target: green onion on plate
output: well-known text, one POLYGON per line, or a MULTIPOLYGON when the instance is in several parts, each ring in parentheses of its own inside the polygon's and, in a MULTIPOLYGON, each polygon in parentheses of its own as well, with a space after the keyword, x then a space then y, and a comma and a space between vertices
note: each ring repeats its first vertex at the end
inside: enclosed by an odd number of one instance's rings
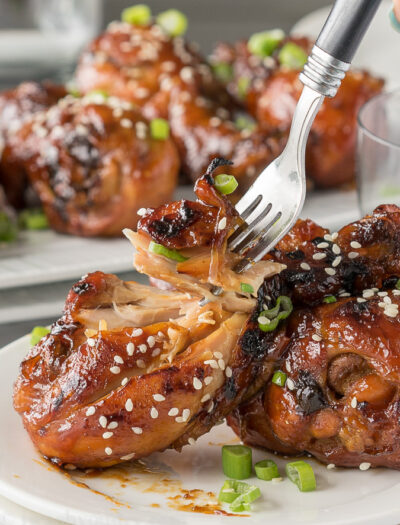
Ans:
POLYGON ((226 445, 222 447, 222 463, 224 474, 228 477, 237 480, 246 479, 250 477, 252 473, 252 449, 243 445, 226 445))
POLYGON ((49 228, 49 224, 46 216, 42 209, 25 209, 19 214, 18 221, 20 228, 30 230, 41 230, 49 228))
POLYGON ((234 192, 238 188, 238 183, 235 177, 231 175, 224 174, 220 174, 215 177, 214 182, 216 188, 221 194, 228 195, 234 192))
POLYGON ((287 379, 287 375, 282 371, 278 370, 273 375, 272 379, 272 383, 276 384, 277 386, 284 387, 287 379))
POLYGON ((133 6, 125 8, 122 12, 121 16, 121 20, 124 22, 129 23, 133 25, 137 25, 142 26, 148 25, 151 19, 151 10, 148 5, 142 4, 138 4, 133 6))
POLYGON ((253 286, 247 283, 243 283, 243 282, 240 284, 241 288, 241 292, 246 293, 252 294, 254 293, 254 289, 253 286))
POLYGON ((158 140, 165 140, 169 138, 170 132, 169 122, 162 118, 153 118, 150 123, 150 132, 153 139, 158 140))
POLYGON ((286 472, 289 479, 298 486, 299 490, 303 492, 307 492, 312 491, 316 489, 316 482, 314 472, 311 466, 304 461, 300 460, 286 464, 286 472))
POLYGON ((51 331, 46 327, 41 326, 38 326, 34 327, 31 333, 30 344, 32 346, 34 346, 39 343, 41 339, 47 335, 51 331))
POLYGON ((249 52, 257 56, 263 57, 270 56, 284 38, 286 34, 280 29, 274 29, 253 34, 250 38, 247 45, 249 52))
POLYGON ((337 300, 335 296, 331 295, 323 298, 323 302, 327 304, 329 304, 337 302, 337 300))
POLYGON ((281 65, 286 67, 290 69, 300 69, 304 66, 307 61, 308 56, 306 52, 299 46, 291 42, 287 42, 280 50, 278 56, 279 61, 281 65))
POLYGON ((159 14, 156 19, 159 26, 168 34, 173 37, 182 35, 186 32, 188 23, 187 18, 182 12, 176 9, 169 9, 159 14))
POLYGON ((256 463, 254 467, 257 477, 262 480, 269 481, 280 476, 276 463, 272 460, 267 459, 256 463))
POLYGON ((218 62, 220 63, 216 63, 212 64, 212 69, 217 78, 222 82, 225 83, 229 82, 233 77, 233 69, 232 65, 227 62, 218 62))
POLYGON ((172 249, 166 247, 153 241, 151 241, 149 245, 149 251, 157 255, 161 255, 169 259, 179 262, 183 262, 189 259, 182 255, 179 251, 172 249))
POLYGON ((278 325, 280 321, 286 319, 291 314, 293 310, 293 306, 292 302, 290 298, 286 296, 279 296, 274 307, 270 309, 261 312, 258 318, 258 323, 261 330, 266 332, 275 330, 278 325))

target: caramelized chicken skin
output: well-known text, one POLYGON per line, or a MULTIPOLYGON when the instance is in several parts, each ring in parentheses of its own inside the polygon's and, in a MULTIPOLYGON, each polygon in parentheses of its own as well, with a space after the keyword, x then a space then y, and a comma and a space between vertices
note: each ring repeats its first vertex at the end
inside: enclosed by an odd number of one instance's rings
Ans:
POLYGON ((35 82, 24 82, 15 88, 0 93, 0 184, 4 189, 9 203, 16 208, 22 208, 26 202, 26 195, 28 183, 24 169, 8 171, 1 161, 2 151, 4 148, 8 138, 18 131, 26 121, 30 119, 34 114, 46 110, 67 94, 64 86, 54 84, 50 82, 37 83, 35 82))
POLYGON ((157 206, 170 199, 177 183, 179 161, 175 146, 170 139, 158 140, 152 138, 148 124, 131 105, 113 97, 105 98, 101 93, 81 99, 67 97, 44 113, 37 114, 10 139, 3 153, 3 164, 10 173, 24 168, 40 198, 46 214, 52 227, 60 232, 89 236, 99 235, 106 236, 120 235, 122 228, 136 226, 138 209, 144 206, 157 206))
MULTIPOLYGON (((312 126, 306 152, 306 173, 318 187, 333 187, 354 181, 355 171, 355 153, 358 111, 365 102, 382 90, 384 82, 364 71, 348 71, 335 98, 325 100, 312 126)), ((295 108, 303 87, 298 77, 299 71, 280 66, 277 56, 281 47, 289 41, 294 43, 309 53, 312 43, 306 38, 291 37, 284 40, 273 55, 264 59, 251 54, 247 47, 247 42, 241 41, 233 45, 223 43, 218 45, 210 59, 216 64, 225 64, 232 69, 232 77, 227 86, 229 91, 240 100, 264 130, 271 132, 276 130, 287 131, 290 127, 295 108), (237 91, 244 79, 248 85, 244 94, 242 90, 237 91)))
MULTIPOLYGON (((59 464, 72 464, 82 467, 102 467, 141 457, 168 447, 180 448, 196 439, 224 417, 241 401, 262 386, 280 352, 280 341, 274 340, 274 348, 253 348, 239 340, 243 331, 252 333, 255 320, 247 318, 257 302, 250 294, 241 294, 237 281, 227 280, 228 290, 216 298, 210 291, 212 282, 198 277, 196 264, 188 265, 182 273, 178 263, 152 252, 153 266, 164 270, 175 289, 165 291, 131 282, 122 282, 117 277, 97 272, 81 279, 69 293, 62 318, 52 326, 51 333, 30 351, 23 363, 15 386, 14 403, 32 440, 41 453, 59 464), (210 302, 199 302, 206 295, 210 302)), ((230 260, 226 253, 226 238, 238 218, 229 201, 214 189, 212 173, 215 163, 196 185, 198 201, 174 203, 146 213, 139 224, 139 233, 125 232, 138 246, 137 260, 144 259, 150 239, 159 242, 161 233, 169 232, 169 246, 179 246, 187 257, 195 259, 201 249, 211 271, 219 254, 217 276, 231 273, 230 260), (206 235, 195 235, 202 230, 202 223, 209 227, 206 235), (195 210, 195 217, 190 217, 186 210, 195 210), (187 234, 193 230, 196 242, 187 234), (221 218, 227 219, 221 228, 221 218)), ((280 271, 281 265, 264 260, 241 278, 257 286, 265 273, 280 271)))
POLYGON ((398 410, 400 389, 399 379, 400 361, 399 335, 400 331, 399 317, 400 291, 396 286, 400 273, 399 261, 400 209, 395 206, 381 206, 370 216, 348 226, 332 236, 309 221, 299 222, 290 235, 281 242, 271 257, 289 265, 280 275, 266 280, 259 295, 259 303, 285 293, 294 299, 295 310, 286 325, 273 334, 285 347, 274 367, 284 371, 288 378, 283 388, 269 381, 253 398, 236 409, 229 417, 229 423, 246 443, 288 454, 311 453, 321 461, 339 466, 358 466, 363 463, 400 469, 398 410), (333 295, 337 298, 336 302, 323 305, 323 299, 333 295))

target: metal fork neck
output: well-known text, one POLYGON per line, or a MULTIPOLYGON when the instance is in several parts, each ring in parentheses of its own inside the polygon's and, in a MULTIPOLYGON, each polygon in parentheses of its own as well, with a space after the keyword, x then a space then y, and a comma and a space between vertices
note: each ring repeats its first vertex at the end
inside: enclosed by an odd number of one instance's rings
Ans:
POLYGON ((350 64, 337 59, 332 56, 317 46, 314 45, 307 62, 299 77, 302 83, 325 96, 331 97, 335 96, 343 78, 350 67, 350 64))

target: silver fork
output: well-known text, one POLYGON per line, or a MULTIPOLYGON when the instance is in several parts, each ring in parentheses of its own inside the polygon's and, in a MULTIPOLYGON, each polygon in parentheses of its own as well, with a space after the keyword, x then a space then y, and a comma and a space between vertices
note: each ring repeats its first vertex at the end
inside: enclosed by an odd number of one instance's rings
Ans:
POLYGON ((311 125, 325 97, 334 97, 349 67, 352 59, 379 5, 381 0, 336 0, 306 63, 299 77, 304 86, 295 111, 287 144, 282 154, 264 170, 235 207, 245 222, 229 238, 229 248, 236 253, 242 254, 247 251, 244 257, 234 269, 238 274, 262 258, 292 227, 298 218, 304 203, 306 190, 305 171, 305 148, 311 125))

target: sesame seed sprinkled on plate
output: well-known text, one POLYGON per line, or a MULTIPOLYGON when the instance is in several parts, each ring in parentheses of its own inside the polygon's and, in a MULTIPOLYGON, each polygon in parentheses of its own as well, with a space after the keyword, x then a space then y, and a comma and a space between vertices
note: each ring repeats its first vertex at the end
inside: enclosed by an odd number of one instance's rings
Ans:
POLYGON ((337 267, 340 263, 342 259, 342 257, 341 256, 337 256, 332 263, 332 267, 337 267))
POLYGON ((210 400, 210 393, 209 395, 208 393, 204 395, 201 399, 201 403, 203 403, 209 400, 210 400))
POLYGON ((231 367, 227 366, 225 370, 225 373, 226 377, 230 378, 231 376, 232 378, 232 371, 231 367))
POLYGON ((170 409, 168 413, 169 416, 176 416, 179 412, 178 408, 174 407, 170 409))
POLYGON ((355 397, 353 397, 350 404, 352 408, 356 408, 357 406, 357 398, 355 397))
POLYGON ((119 374, 121 370, 120 367, 116 366, 112 366, 110 369, 111 373, 115 374, 119 374))
POLYGON ((102 436, 104 440, 105 439, 108 439, 112 437, 113 436, 113 432, 104 432, 102 436))
POLYGON ((324 253, 316 253, 314 254, 313 254, 312 258, 315 260, 321 260, 325 258, 326 258, 326 254, 324 253))
POLYGON ((331 463, 327 465, 327 469, 330 470, 335 468, 335 464, 331 463))
POLYGON ((131 342, 127 344, 126 349, 128 355, 131 356, 133 355, 135 347, 133 343, 131 342))
POLYGON ((313 340, 317 342, 321 341, 322 339, 322 337, 321 336, 317 334, 313 334, 312 337, 313 340))
POLYGON ((290 378, 288 378, 286 382, 286 384, 289 390, 293 390, 295 389, 295 385, 292 379, 290 378))
POLYGON ((193 380, 193 386, 196 390, 200 390, 202 387, 203 386, 201 381, 196 377, 194 377, 193 380))
POLYGON ((272 478, 271 482, 274 484, 279 483, 283 481, 283 478, 282 477, 278 477, 276 478, 272 478))
POLYGON ((99 419, 99 423, 102 428, 106 428, 107 426, 107 420, 105 416, 100 416, 99 419))
POLYGON ((135 337, 139 336, 143 334, 143 330, 140 328, 138 328, 133 330, 131 335, 133 336, 131 337, 135 337))
POLYGON ((310 270, 311 268, 309 264, 305 262, 302 262, 300 265, 300 267, 304 270, 310 270))
POLYGON ((128 412, 132 412, 133 410, 133 403, 131 398, 128 398, 125 404, 125 408, 128 412))
POLYGON ((88 346, 93 347, 94 347, 96 343, 95 339, 92 338, 88 338, 87 341, 88 346))
POLYGON ((211 376, 207 376, 206 378, 205 376, 204 382, 207 387, 213 380, 213 377, 211 376))
POLYGON ((116 429, 118 426, 118 422, 114 421, 113 421, 108 424, 107 429, 116 429))
POLYGON ((188 440, 188 444, 193 446, 194 444, 195 446, 196 440, 194 438, 190 437, 188 440))
POLYGON ((371 467, 371 463, 367 462, 364 462, 359 465, 359 469, 363 471, 367 470, 371 467))
POLYGON ((353 252, 349 252, 348 254, 348 258, 351 259, 357 258, 359 255, 359 253, 357 252, 351 251, 353 252))
POLYGON ((108 455, 111 455, 113 451, 112 450, 110 447, 106 447, 105 449, 105 453, 108 455))
POLYGON ((122 364, 124 363, 123 359, 119 355, 115 355, 114 357, 114 361, 117 363, 122 364))
POLYGON ((134 457, 135 455, 134 451, 133 453, 131 453, 127 455, 121 457, 120 459, 124 461, 128 461, 134 457))
POLYGON ((350 242, 350 244, 351 248, 356 249, 358 249, 362 247, 360 243, 357 241, 354 241, 350 242))
POLYGON ((336 270, 332 268, 328 267, 327 267, 324 269, 327 274, 331 276, 335 275, 336 274, 336 270))
POLYGON ((165 401, 165 397, 163 395, 159 394, 154 394, 153 397, 154 400, 158 402, 160 402, 165 401))
POLYGON ((143 432, 142 428, 138 427, 131 427, 133 432, 138 435, 142 434, 143 432))
POLYGON ((86 414, 86 416, 90 416, 94 415, 94 414, 96 410, 97 409, 93 406, 91 406, 87 409, 86 414))
POLYGON ((150 414, 151 418, 155 419, 158 418, 158 410, 154 407, 152 407, 150 411, 150 414))
POLYGON ((139 360, 136 361, 136 364, 138 368, 145 368, 146 365, 144 361, 139 359, 139 360))

